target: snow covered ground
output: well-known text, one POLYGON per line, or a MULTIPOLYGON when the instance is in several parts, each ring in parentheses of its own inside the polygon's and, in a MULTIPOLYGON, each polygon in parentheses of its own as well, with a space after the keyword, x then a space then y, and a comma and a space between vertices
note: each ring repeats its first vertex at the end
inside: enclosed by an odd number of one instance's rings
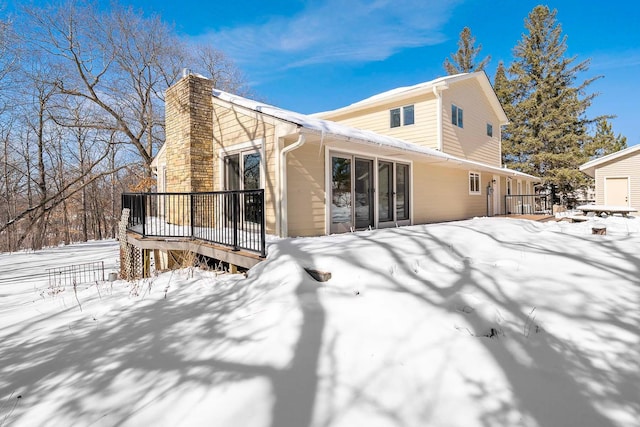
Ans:
POLYGON ((607 236, 590 234, 594 221, 572 224, 567 222, 537 223, 523 220, 479 218, 466 221, 352 233, 319 238, 282 239, 270 242, 268 259, 244 275, 219 274, 193 269, 170 272, 136 283, 117 282, 82 285, 76 290, 51 286, 37 273, 50 266, 104 259, 114 265, 118 255, 116 242, 98 242, 37 252, 0 255, 0 426, 292 426, 636 426, 640 417, 640 219, 595 219, 607 227, 607 236), (330 281, 317 283, 302 269, 306 267, 331 272, 330 281))

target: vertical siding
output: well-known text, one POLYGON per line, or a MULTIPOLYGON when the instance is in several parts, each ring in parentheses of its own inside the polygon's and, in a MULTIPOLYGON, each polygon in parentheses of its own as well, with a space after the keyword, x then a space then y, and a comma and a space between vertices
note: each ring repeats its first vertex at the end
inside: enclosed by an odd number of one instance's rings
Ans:
POLYGON ((437 101, 433 95, 424 95, 419 97, 409 98, 399 103, 389 104, 329 119, 355 128, 363 129, 405 140, 423 146, 438 149, 437 132, 437 101), (403 107, 409 105, 414 105, 414 124, 390 128, 390 109, 403 107))
POLYGON ((325 234, 325 164, 324 149, 320 150, 317 144, 308 143, 291 152, 287 156, 287 177, 288 235, 292 237, 301 236, 316 236, 325 234))
POLYGON ((453 85, 447 90, 443 91, 443 152, 465 159, 481 162, 496 167, 501 167, 500 127, 498 119, 478 82, 474 79, 461 81, 453 85), (463 129, 452 124, 451 109, 452 103, 463 109, 463 129), (486 129, 487 122, 493 125, 493 137, 487 136, 486 129))
POLYGON ((630 202, 630 206, 640 211, 640 153, 637 152, 613 161, 598 168, 595 171, 596 201, 597 204, 606 204, 605 189, 605 177, 629 177, 629 183, 630 189, 629 194, 630 202))
POLYGON ((277 150, 275 132, 275 125, 266 121, 258 115, 254 116, 245 114, 238 110, 217 103, 215 98, 213 115, 214 125, 213 135, 214 153, 214 172, 212 177, 215 191, 224 190, 224 182, 220 181, 223 174, 220 150, 227 151, 234 151, 234 145, 245 143, 264 138, 265 157, 264 162, 265 166, 264 175, 266 232, 270 234, 276 234, 277 175, 276 167, 275 169, 277 150))

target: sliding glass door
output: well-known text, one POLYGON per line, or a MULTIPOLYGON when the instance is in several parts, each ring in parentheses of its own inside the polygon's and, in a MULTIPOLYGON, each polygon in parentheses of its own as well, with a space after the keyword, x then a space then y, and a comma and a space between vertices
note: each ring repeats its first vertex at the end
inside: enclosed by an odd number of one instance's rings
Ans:
POLYGON ((410 165, 385 161, 378 161, 378 221, 380 226, 401 225, 408 225, 410 216, 409 201, 409 184, 410 180, 409 169, 410 165))
POLYGON ((373 225, 373 160, 355 158, 355 173, 354 190, 355 198, 354 202, 355 224, 357 229, 367 228, 373 225))
MULTIPOLYGON (((242 190, 256 190, 261 188, 261 156, 259 152, 255 151, 248 151, 226 156, 224 161, 225 169, 225 190, 229 191, 242 190)), ((251 194, 244 194, 240 196, 241 217, 246 221, 253 222, 259 221, 261 213, 261 205, 255 195, 251 194)), ((227 215, 231 216, 231 207, 226 207, 227 215)))
POLYGON ((331 233, 339 233, 357 229, 367 228, 373 225, 373 206, 374 182, 373 177, 374 165, 373 160, 361 158, 349 155, 336 155, 331 156, 331 205, 330 209, 331 221, 331 233))

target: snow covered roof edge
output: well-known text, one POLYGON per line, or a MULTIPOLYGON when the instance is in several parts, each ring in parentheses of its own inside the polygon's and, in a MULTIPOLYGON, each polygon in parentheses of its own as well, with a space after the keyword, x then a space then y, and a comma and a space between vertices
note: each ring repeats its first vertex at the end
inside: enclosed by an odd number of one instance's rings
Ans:
POLYGON ((369 131, 351 127, 335 122, 295 112, 252 100, 220 90, 214 89, 212 95, 217 98, 235 105, 287 122, 297 125, 305 129, 325 135, 327 134, 351 140, 389 148, 393 148, 433 158, 437 158, 445 162, 449 161, 468 166, 472 169, 483 169, 506 175, 518 176, 530 179, 541 180, 537 177, 505 168, 496 167, 473 161, 460 158, 440 151, 403 140, 369 131))
POLYGON ((371 106, 392 101, 397 98, 400 99, 410 96, 423 93, 431 92, 434 87, 442 87, 446 88, 451 84, 470 79, 477 79, 489 101, 498 115, 502 124, 506 124, 508 120, 503 108, 498 99, 487 75, 484 71, 479 71, 470 73, 463 73, 445 76, 410 86, 396 88, 377 94, 344 107, 333 110, 315 113, 310 116, 315 117, 329 117, 371 106))
POLYGON ((595 167, 632 153, 636 151, 640 150, 640 144, 638 144, 627 148, 596 159, 590 161, 583 164, 578 168, 585 173, 590 176, 593 176, 595 167))

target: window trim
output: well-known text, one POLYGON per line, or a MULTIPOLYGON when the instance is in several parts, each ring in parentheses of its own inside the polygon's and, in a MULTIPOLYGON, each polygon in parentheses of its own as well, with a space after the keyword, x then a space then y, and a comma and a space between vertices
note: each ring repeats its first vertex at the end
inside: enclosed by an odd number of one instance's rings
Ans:
POLYGON ((473 171, 469 171, 468 176, 468 185, 469 195, 481 195, 482 181, 480 172, 473 171))
POLYGON ((227 184, 225 168, 225 161, 226 157, 236 154, 240 154, 240 159, 245 154, 256 152, 260 154, 260 188, 264 190, 266 183, 266 173, 267 169, 266 162, 266 151, 264 138, 261 138, 253 140, 231 145, 218 149, 218 161, 219 166, 218 175, 219 182, 218 186, 221 191, 226 191, 227 184))
POLYGON ((399 127, 410 126, 415 124, 415 104, 406 105, 390 109, 389 111, 390 129, 398 128, 399 127), (411 123, 406 123, 406 112, 409 107, 413 111, 412 115, 412 119, 411 123), (394 122, 393 120, 395 111, 398 115, 398 124, 394 126, 394 122))
POLYGON ((402 125, 402 112, 400 107, 398 107, 389 110, 390 116, 389 115, 390 123, 390 127, 391 129, 399 127, 403 126, 402 125), (394 125, 394 112, 397 113, 397 125, 394 125))
POLYGON ((453 103, 451 105, 451 124, 462 129, 464 129, 463 109, 457 105, 453 103))
POLYGON ((410 104, 402 107, 402 125, 405 126, 409 126, 415 124, 415 108, 414 104, 410 104), (411 110, 411 123, 406 123, 406 110, 410 108, 411 110))

